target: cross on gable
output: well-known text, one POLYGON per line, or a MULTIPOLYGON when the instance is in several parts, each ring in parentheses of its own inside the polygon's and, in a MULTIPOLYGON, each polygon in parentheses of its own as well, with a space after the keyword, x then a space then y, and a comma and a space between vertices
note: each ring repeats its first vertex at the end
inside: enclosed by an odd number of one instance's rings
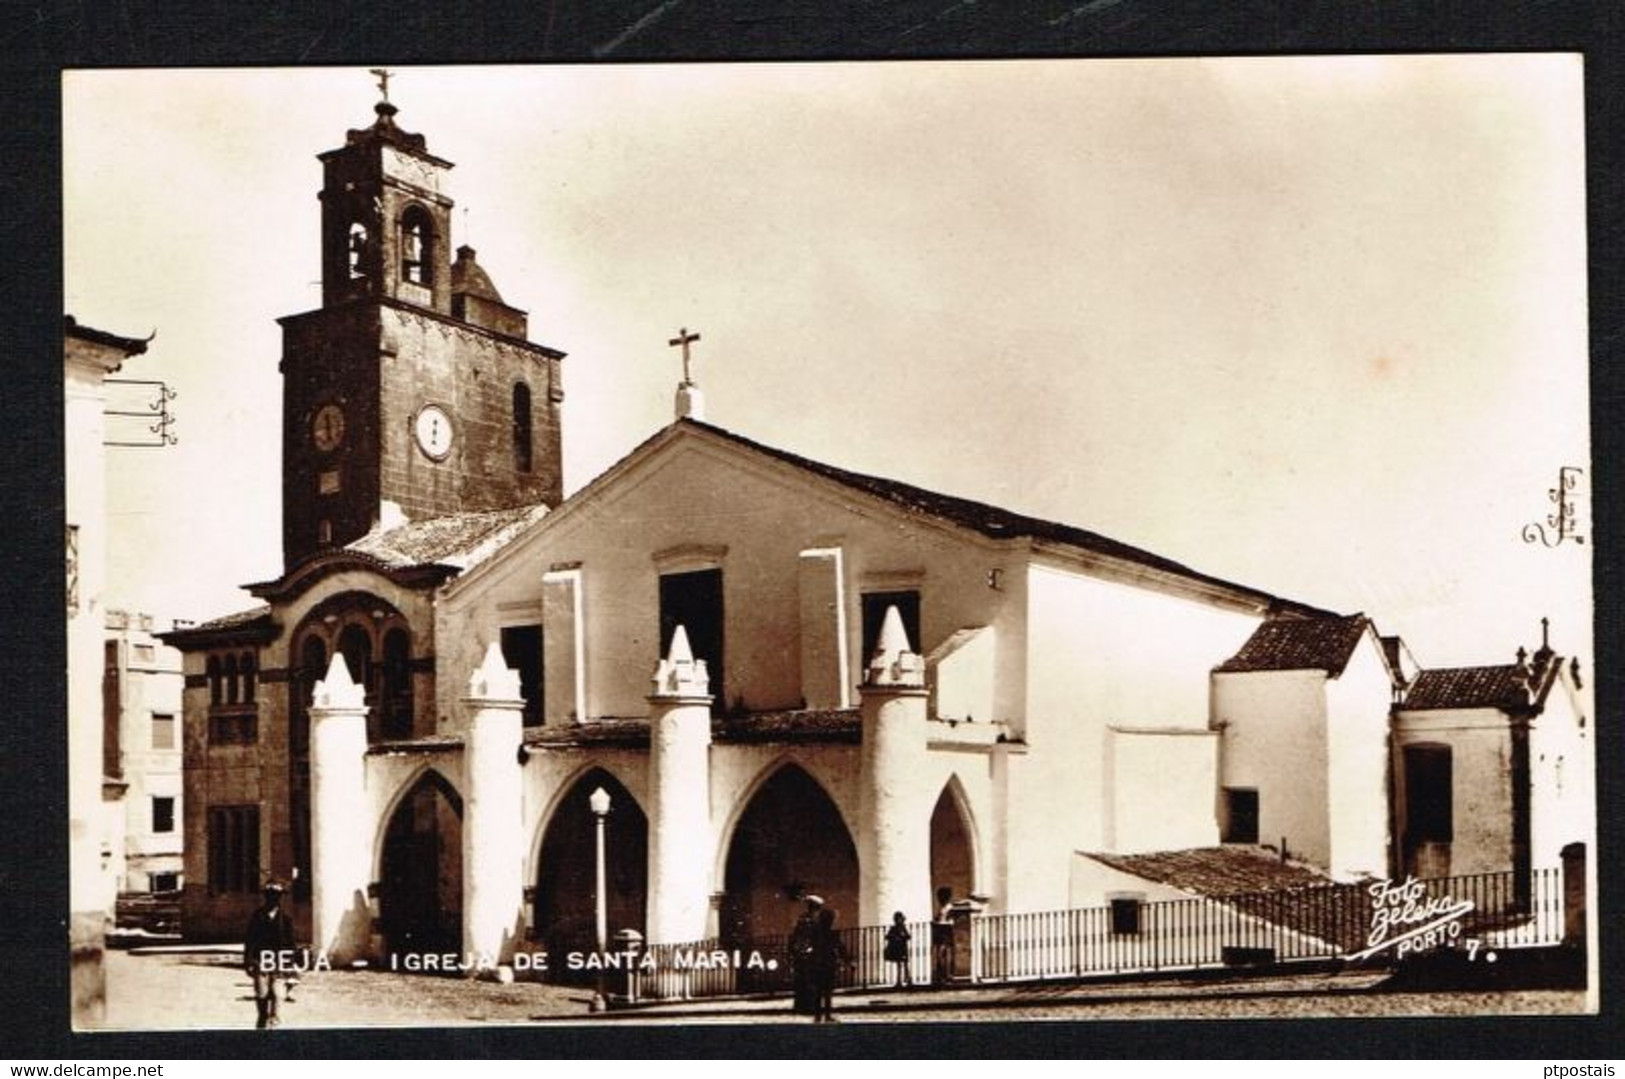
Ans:
POLYGON ((681 347, 683 363, 683 384, 687 385, 692 384, 690 369, 690 344, 699 341, 702 336, 697 332, 692 333, 685 327, 679 330, 679 336, 668 341, 669 347, 681 347))
POLYGON ((385 102, 389 101, 388 90, 388 84, 394 73, 382 68, 374 68, 368 72, 378 78, 378 84, 382 97, 385 102))

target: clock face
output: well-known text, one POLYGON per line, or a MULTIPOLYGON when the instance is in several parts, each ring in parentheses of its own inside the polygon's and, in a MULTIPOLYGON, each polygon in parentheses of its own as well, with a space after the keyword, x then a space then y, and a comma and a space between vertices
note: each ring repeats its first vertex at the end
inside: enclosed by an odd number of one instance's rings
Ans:
POLYGON ((316 413, 312 422, 312 440, 317 450, 324 453, 330 452, 339 446, 343 439, 345 428, 345 419, 343 409, 336 404, 330 403, 322 406, 316 413))
POLYGON ((414 436, 421 451, 431 459, 440 460, 446 457, 451 448, 453 433, 450 416, 438 405, 426 405, 418 413, 414 420, 414 436))

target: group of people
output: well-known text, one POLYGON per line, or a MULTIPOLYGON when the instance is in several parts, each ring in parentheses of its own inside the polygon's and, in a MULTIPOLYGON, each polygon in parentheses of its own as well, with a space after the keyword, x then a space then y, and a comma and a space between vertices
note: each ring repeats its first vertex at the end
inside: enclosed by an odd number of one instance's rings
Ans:
MULTIPOLYGON (((815 1022, 834 1022, 833 996, 840 969, 850 965, 850 957, 835 928, 836 914, 819 895, 804 896, 805 906, 790 936, 789 950, 794 982, 794 1013, 812 1015, 815 1022)), ((952 966, 953 938, 951 889, 941 886, 937 891, 938 913, 931 926, 932 984, 945 984, 952 966)), ((896 911, 886 933, 883 957, 894 969, 895 987, 912 987, 910 946, 913 936, 903 912, 896 911)))

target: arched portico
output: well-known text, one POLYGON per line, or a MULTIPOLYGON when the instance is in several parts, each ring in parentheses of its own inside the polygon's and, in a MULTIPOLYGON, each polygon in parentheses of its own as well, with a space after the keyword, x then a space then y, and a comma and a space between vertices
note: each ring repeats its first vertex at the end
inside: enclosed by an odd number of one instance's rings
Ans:
POLYGON ((724 893, 718 930, 726 946, 790 931, 800 908, 797 901, 805 894, 820 894, 845 925, 856 925, 859 894, 859 867, 856 846, 842 813, 825 789, 801 764, 783 761, 772 767, 745 800, 728 839, 723 871, 724 893))
POLYGON ((595 946, 596 819, 588 803, 592 793, 600 787, 610 796, 610 810, 605 819, 606 905, 609 934, 628 928, 643 932, 645 927, 648 861, 648 823, 641 805, 622 782, 602 766, 591 766, 579 774, 556 800, 543 831, 536 862, 533 936, 551 957, 550 967, 555 973, 566 969, 569 952, 591 952, 595 946))
MULTIPOLYGON (((947 887, 954 899, 962 899, 977 891, 975 827, 963 787, 957 775, 949 778, 936 801, 930 820, 930 876, 932 891, 947 887)), ((935 910, 935 897, 933 893, 931 909, 935 910)))
POLYGON ((383 935, 385 951, 396 955, 457 952, 461 949, 463 880, 462 824, 463 808, 461 796, 438 770, 427 768, 406 788, 388 815, 378 857, 379 911, 376 929, 383 935))

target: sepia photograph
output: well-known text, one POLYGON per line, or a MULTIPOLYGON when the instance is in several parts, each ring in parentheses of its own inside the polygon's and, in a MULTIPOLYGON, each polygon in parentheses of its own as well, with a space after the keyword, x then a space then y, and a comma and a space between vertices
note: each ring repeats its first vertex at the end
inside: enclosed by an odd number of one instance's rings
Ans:
POLYGON ((131 1031, 1596 1015, 1599 979, 1584 67, 1578 53, 1532 53, 788 63, 75 69, 62 73, 69 911, 74 1030, 131 1031))

